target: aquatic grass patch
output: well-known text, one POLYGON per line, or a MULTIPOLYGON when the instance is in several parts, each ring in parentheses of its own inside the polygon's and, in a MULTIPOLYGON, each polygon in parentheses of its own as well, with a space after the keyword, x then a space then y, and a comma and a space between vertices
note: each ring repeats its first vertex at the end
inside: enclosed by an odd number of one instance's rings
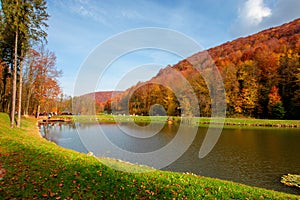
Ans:
POLYGON ((282 176, 281 180, 281 184, 282 183, 288 186, 293 187, 298 187, 300 190, 300 175, 294 174, 290 174, 282 176))
POLYGON ((0 183, 0 199, 41 199, 45 198, 54 199, 164 199, 236 199, 258 199, 262 198, 269 199, 299 199, 299 196, 257 188, 222 180, 197 176, 193 174, 185 173, 168 172, 157 170, 141 173, 128 173, 110 168, 102 163, 109 163, 119 167, 119 169, 134 168, 138 171, 144 171, 147 167, 107 158, 98 158, 62 148, 40 137, 37 127, 37 122, 33 119, 23 119, 24 127, 20 129, 10 129, 9 124, 8 115, 0 113, 0 155, 1 167, 6 171, 0 183))

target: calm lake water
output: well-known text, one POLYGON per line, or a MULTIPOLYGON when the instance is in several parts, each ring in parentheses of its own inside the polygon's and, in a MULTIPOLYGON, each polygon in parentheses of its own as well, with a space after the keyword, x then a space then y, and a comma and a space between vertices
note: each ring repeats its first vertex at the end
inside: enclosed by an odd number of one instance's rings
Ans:
MULTIPOLYGON (((218 178, 245 184, 289 193, 300 194, 300 189, 287 187, 280 183, 281 176, 290 173, 300 174, 300 129, 268 128, 224 128, 218 141, 211 152, 205 157, 201 159, 198 158, 199 151, 207 130, 207 128, 202 127, 197 129, 196 136, 187 150, 173 163, 163 168, 165 170, 184 172, 191 172, 199 175, 218 178)), ((178 126, 172 125, 164 125, 158 124, 151 127, 142 127, 130 124, 117 124, 79 123, 73 124, 57 123, 55 124, 40 127, 41 134, 49 140, 54 142, 63 147, 86 153, 92 151, 96 156, 115 157, 126 160, 123 154, 116 156, 105 147, 107 142, 104 142, 103 135, 113 144, 121 149, 131 152, 138 153, 145 153, 161 149, 172 142, 178 132, 178 126)), ((180 131, 184 132, 181 138, 183 146, 188 139, 189 133, 195 130, 195 128, 186 127, 180 131)))

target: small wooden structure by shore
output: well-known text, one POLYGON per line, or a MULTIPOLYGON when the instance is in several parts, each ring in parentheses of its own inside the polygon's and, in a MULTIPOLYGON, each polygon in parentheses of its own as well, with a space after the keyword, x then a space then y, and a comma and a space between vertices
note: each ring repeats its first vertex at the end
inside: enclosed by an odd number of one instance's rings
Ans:
POLYGON ((73 119, 63 118, 55 118, 51 119, 43 119, 39 120, 39 123, 49 123, 64 122, 71 122, 72 120, 73 119))

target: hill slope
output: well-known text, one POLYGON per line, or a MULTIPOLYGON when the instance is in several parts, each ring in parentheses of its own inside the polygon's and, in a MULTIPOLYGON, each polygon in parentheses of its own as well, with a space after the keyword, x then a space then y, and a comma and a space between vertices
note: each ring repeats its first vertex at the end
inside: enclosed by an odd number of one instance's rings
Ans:
POLYGON ((268 29, 247 37, 237 39, 231 42, 227 42, 219 46, 195 54, 188 58, 181 61, 173 66, 169 66, 161 70, 157 75, 147 82, 140 83, 128 89, 121 95, 113 99, 114 104, 110 104, 111 100, 106 103, 106 110, 117 112, 126 112, 138 114, 148 115, 150 109, 156 104, 161 104, 161 108, 154 108, 157 110, 156 114, 161 113, 159 109, 168 115, 179 115, 183 113, 186 115, 193 115, 210 116, 212 107, 216 106, 221 100, 213 97, 214 93, 212 89, 219 90, 214 81, 217 76, 215 68, 221 74, 226 93, 226 106, 227 116, 238 116, 262 118, 277 118, 300 119, 300 72, 298 69, 300 66, 299 56, 300 50, 300 18, 288 23, 284 24, 280 26, 268 29), (200 63, 200 70, 195 67, 195 63, 200 63))
POLYGON ((96 102, 99 103, 103 103, 112 98, 114 94, 115 95, 123 93, 120 91, 97 91, 99 92, 90 93, 82 96, 90 96, 94 97, 96 102))

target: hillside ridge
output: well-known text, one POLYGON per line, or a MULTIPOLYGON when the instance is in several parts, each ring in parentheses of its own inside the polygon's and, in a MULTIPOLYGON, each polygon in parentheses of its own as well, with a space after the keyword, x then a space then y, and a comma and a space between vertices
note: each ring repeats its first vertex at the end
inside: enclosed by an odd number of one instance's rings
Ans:
POLYGON ((239 38, 204 51, 198 52, 172 66, 168 65, 167 67, 160 70, 157 75, 144 82, 140 82, 113 98, 108 100, 100 106, 98 112, 102 112, 105 110, 109 112, 148 115, 151 107, 156 104, 162 105, 167 115, 181 115, 183 110, 189 115, 210 116, 212 107, 218 103, 217 99, 210 98, 210 90, 213 86, 213 81, 216 74, 211 66, 215 66, 217 70, 222 77, 226 93, 227 116, 234 117, 272 118, 281 119, 296 119, 300 118, 300 72, 298 68, 300 69, 300 17, 291 22, 264 30, 248 36, 239 38), (203 77, 203 71, 212 79, 211 83, 207 83, 207 78, 203 77), (200 65, 200 72, 193 65, 194 62, 200 65), (196 100, 189 97, 192 92, 196 96, 196 100))

